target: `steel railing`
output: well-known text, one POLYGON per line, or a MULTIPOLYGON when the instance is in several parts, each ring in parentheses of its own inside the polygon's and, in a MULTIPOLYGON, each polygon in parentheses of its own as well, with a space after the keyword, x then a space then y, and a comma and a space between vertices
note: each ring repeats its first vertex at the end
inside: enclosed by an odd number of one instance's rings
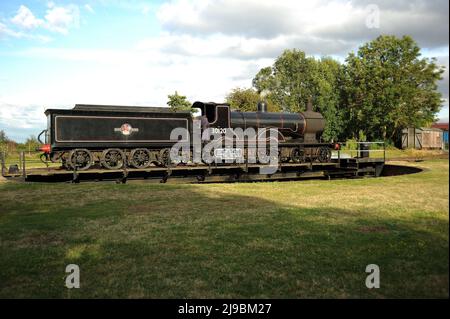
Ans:
POLYGON ((2 151, 0 153, 1 173, 3 176, 8 175, 21 176, 26 177, 26 173, 27 169, 34 168, 50 168, 49 164, 42 161, 39 156, 43 152, 33 151, 2 151))
POLYGON ((341 146, 339 150, 333 152, 333 154, 337 156, 338 159, 344 158, 346 157, 342 155, 347 155, 351 158, 364 158, 360 155, 364 152, 367 152, 369 155, 368 157, 372 157, 370 155, 376 153, 382 153, 382 157, 378 157, 383 159, 383 161, 386 161, 386 146, 385 142, 348 142, 350 143, 345 142, 341 142, 340 145, 341 146), (373 149, 369 147, 373 145, 382 145, 382 148, 373 149), (361 149, 360 145, 369 145, 368 149, 361 149), (356 149, 348 148, 349 146, 356 145, 356 149))

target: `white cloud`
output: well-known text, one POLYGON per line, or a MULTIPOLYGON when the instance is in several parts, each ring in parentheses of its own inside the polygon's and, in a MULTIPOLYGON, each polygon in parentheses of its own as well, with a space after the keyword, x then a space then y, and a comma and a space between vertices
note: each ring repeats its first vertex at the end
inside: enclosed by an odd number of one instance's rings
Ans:
POLYGON ((12 104, 6 103, 0 100, 0 126, 6 126, 18 128, 23 129, 27 129, 41 127, 45 122, 45 117, 43 117, 43 113, 45 109, 43 106, 33 105, 28 104, 27 106, 22 105, 12 104))
POLYGON ((249 0, 245 1, 231 0, 212 1, 208 0, 197 0, 191 1, 179 0, 163 4, 157 14, 160 21, 166 29, 177 33, 207 34, 216 33, 262 38, 272 38, 280 35, 303 34, 312 34, 315 28, 338 25, 352 17, 356 13, 362 9, 355 9, 349 2, 333 1, 326 2, 320 1, 301 1, 291 0, 269 1, 249 0))
POLYGON ((297 48, 301 48, 309 54, 326 55, 330 55, 339 52, 348 52, 353 46, 353 42, 325 39, 321 39, 307 35, 280 35, 270 39, 232 35, 216 34, 199 36, 201 35, 179 34, 164 33, 157 38, 150 38, 142 40, 138 45, 139 48, 150 50, 159 50, 167 54, 187 56, 199 56, 220 57, 230 59, 252 60, 265 58, 272 59, 278 56, 286 49, 297 48))
MULTIPOLYGON (((193 56, 178 54, 169 54, 163 51, 164 41, 153 40, 142 43, 129 50, 62 49, 56 48, 36 48, 23 51, 20 56, 47 61, 77 61, 77 72, 61 70, 58 74, 65 74, 64 80, 56 77, 43 77, 41 81, 35 85, 32 92, 25 94, 20 90, 14 94, 9 93, 3 95, 3 101, 13 104, 25 104, 29 96, 33 96, 33 100, 41 104, 52 104, 57 103, 69 105, 82 101, 88 103, 131 103, 165 105, 167 94, 176 89, 192 99, 207 99, 221 100, 230 88, 239 85, 250 85, 252 74, 242 74, 248 71, 249 61, 225 58, 221 56, 193 56)), ((255 59, 250 63, 254 70, 267 65, 272 60, 262 59, 255 59)))
POLYGON ((271 1, 249 0, 244 1, 234 0, 195 0, 191 1, 183 0, 175 0, 162 5, 157 13, 159 20, 165 29, 174 33, 200 35, 217 34, 236 35, 248 38, 264 38, 271 39, 282 35, 286 36, 293 35, 314 38, 316 43, 327 40, 352 42, 357 44, 372 38, 380 34, 393 34, 397 35, 410 34, 422 45, 433 46, 440 46, 448 44, 448 0, 431 1, 427 0, 374 1, 364 0, 333 1, 313 0, 307 1, 285 0, 271 1), (371 12, 369 5, 376 4, 380 11, 380 28, 367 28, 366 19, 371 12))
POLYGON ((34 34, 21 31, 16 31, 11 29, 4 24, 0 22, 0 40, 4 38, 11 38, 9 37, 20 39, 20 38, 31 39, 36 40, 42 43, 48 43, 52 41, 51 37, 39 34, 34 34))
POLYGON ((20 27, 28 29, 33 29, 38 27, 44 24, 44 21, 35 17, 31 11, 30 9, 23 5, 21 5, 18 10, 16 16, 14 16, 11 20, 11 22, 20 27))
POLYGON ((60 7, 54 6, 49 8, 45 17, 46 22, 45 26, 50 30, 58 33, 67 34, 70 27, 79 27, 79 10, 77 6, 73 5, 70 5, 65 7, 60 7))
POLYGON ((95 13, 95 12, 91 5, 87 4, 86 5, 85 3, 84 8, 91 13, 95 13))
POLYGON ((17 32, 9 28, 4 24, 0 22, 0 39, 3 37, 10 37, 19 38, 23 37, 23 34, 21 32, 17 32))
MULTIPOLYGON (((14 17, 10 19, 11 23, 21 29, 21 31, 15 31, 4 24, 1 24, 0 29, 0 35, 1 35, 19 38, 24 37, 37 39, 43 42, 48 42, 49 37, 38 35, 33 35, 32 30, 40 28, 44 28, 51 31, 63 34, 67 34, 70 28, 79 26, 80 16, 78 6, 72 4, 65 6, 57 6, 52 1, 47 4, 47 10, 44 19, 37 18, 28 7, 21 5, 17 11, 17 13, 14 17)), ((88 11, 93 12, 93 8, 86 4, 85 7, 88 11)))

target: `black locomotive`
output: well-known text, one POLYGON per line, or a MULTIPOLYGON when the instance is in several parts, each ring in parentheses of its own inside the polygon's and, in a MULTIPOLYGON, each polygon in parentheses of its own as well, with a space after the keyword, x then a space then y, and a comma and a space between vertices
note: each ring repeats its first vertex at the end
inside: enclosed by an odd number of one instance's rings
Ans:
MULTIPOLYGON (((46 161, 61 162, 66 169, 86 170, 94 165, 100 165, 106 169, 120 169, 124 167, 146 168, 152 165, 163 166, 172 166, 170 149, 175 143, 179 143, 180 139, 171 137, 171 133, 174 128, 185 128, 190 134, 185 142, 189 144, 193 128, 193 117, 191 111, 173 111, 168 108, 156 107, 109 106, 103 105, 77 105, 72 109, 47 109, 45 113, 47 117, 47 129, 41 132, 39 139, 43 145, 40 148, 46 161), (45 141, 40 140, 45 135, 45 141)), ((268 112, 265 102, 258 103, 258 111, 254 112, 231 111, 229 104, 195 102, 191 108, 200 110, 202 119, 202 130, 206 129, 220 131, 251 128, 258 129, 277 129, 278 155, 280 162, 291 162, 298 163, 315 161, 330 162, 331 151, 336 145, 321 142, 321 135, 325 126, 325 120, 321 114, 312 110, 312 104, 308 103, 307 111, 298 113, 276 113, 268 112)), ((246 141, 244 147, 250 142, 246 141)))

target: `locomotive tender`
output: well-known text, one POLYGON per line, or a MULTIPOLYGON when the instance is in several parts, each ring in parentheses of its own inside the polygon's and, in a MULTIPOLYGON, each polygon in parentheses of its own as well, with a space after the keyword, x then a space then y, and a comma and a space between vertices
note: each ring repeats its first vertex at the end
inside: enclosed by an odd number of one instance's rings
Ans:
MULTIPOLYGON (((111 106, 105 105, 77 105, 71 109, 47 109, 45 113, 47 117, 47 129, 41 132, 39 139, 43 145, 40 148, 46 161, 61 162, 65 168, 73 170, 85 170, 94 165, 100 165, 106 169, 122 169, 124 165, 136 168, 146 168, 152 165, 165 166, 171 165, 170 148, 181 140, 169 138, 174 128, 184 128, 191 134, 185 142, 192 146, 193 117, 191 111, 174 111, 168 108, 160 107, 111 106), (45 141, 40 140, 44 134, 45 141)), ((221 132, 238 128, 266 129, 277 128, 278 156, 280 162, 292 162, 297 163, 317 161, 328 163, 331 159, 331 150, 339 145, 321 142, 321 135, 325 126, 325 120, 321 114, 313 111, 311 102, 309 102, 306 111, 298 113, 267 112, 267 105, 260 101, 257 112, 243 112, 231 110, 229 104, 195 102, 191 107, 201 112, 202 119, 202 130, 211 129, 221 132)))

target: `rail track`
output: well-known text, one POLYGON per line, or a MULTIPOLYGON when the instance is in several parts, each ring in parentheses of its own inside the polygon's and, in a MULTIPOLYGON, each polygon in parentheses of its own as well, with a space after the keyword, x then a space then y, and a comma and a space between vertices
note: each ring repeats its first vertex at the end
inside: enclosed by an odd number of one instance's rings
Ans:
POLYGON ((105 170, 100 167, 93 167, 87 170, 70 170, 60 167, 46 167, 37 168, 29 167, 30 163, 25 158, 23 153, 17 166, 7 168, 4 161, 2 161, 2 175, 9 180, 32 182, 67 182, 76 183, 88 181, 114 181, 120 183, 125 183, 132 180, 144 180, 148 182, 165 183, 201 183, 224 182, 240 182, 301 179, 310 178, 339 178, 346 177, 351 178, 367 176, 378 177, 382 172, 385 162, 385 158, 335 158, 326 163, 315 162, 301 163, 281 163, 275 167, 274 172, 270 174, 261 173, 263 168, 268 168, 268 165, 242 163, 244 164, 226 165, 215 164, 207 165, 195 165, 191 164, 163 167, 152 166, 141 169, 132 168, 125 165, 120 169, 105 170))

